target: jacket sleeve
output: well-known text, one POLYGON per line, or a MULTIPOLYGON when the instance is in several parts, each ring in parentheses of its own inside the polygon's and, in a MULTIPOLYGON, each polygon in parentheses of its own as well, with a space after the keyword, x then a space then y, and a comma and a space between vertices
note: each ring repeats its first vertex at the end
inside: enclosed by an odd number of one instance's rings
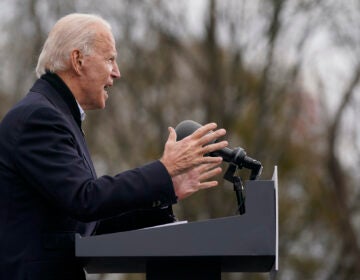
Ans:
POLYGON ((92 174, 84 157, 80 151, 80 146, 68 122, 62 114, 51 108, 43 107, 33 111, 27 116, 17 137, 14 154, 16 168, 29 186, 53 204, 67 212, 71 216, 83 222, 87 222, 119 215, 120 213, 141 208, 160 208, 177 202, 171 179, 166 169, 160 161, 155 161, 140 167, 120 173, 115 176, 105 176, 95 179, 92 174))
POLYGON ((120 215, 99 221, 96 230, 96 235, 118 232, 138 229, 148 227, 175 222, 176 220, 172 210, 172 206, 168 206, 164 208, 158 208, 138 209, 130 211, 125 212, 120 215))

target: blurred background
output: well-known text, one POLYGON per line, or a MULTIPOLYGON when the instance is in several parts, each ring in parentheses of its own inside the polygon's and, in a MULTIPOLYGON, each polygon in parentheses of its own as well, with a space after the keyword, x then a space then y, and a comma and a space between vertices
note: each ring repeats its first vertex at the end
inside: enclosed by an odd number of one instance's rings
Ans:
MULTIPOLYGON (((60 17, 73 12, 97 13, 111 23, 117 43, 119 65, 122 77, 113 87, 105 110, 88 112, 85 124, 85 133, 98 174, 113 174, 160 157, 168 135, 167 126, 175 126, 184 119, 192 119, 202 124, 213 120, 228 130, 227 138, 232 147, 243 147, 250 156, 261 161, 264 166, 262 179, 270 179, 276 164, 279 170, 280 230, 280 258, 278 279, 360 279, 360 191, 359 187, 360 145, 360 96, 359 91, 360 69, 360 2, 355 0, 195 0, 127 0, 109 1, 66 0, 58 1, 34 0, 0 0, 0 118, 24 95, 35 80, 35 67, 40 50, 49 30, 60 17)), ((232 186, 220 178, 220 187, 198 193, 174 206, 177 218, 191 221, 235 215, 236 201, 232 186)), ((145 279, 144 275, 88 275, 90 280, 145 279)), ((268 274, 223 274, 223 279, 268 279, 268 274)))

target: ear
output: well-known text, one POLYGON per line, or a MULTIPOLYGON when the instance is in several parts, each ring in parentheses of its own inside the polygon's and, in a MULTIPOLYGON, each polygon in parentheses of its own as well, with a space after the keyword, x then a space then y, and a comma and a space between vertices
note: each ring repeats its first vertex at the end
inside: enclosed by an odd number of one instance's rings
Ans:
POLYGON ((81 75, 82 71, 83 61, 83 56, 80 50, 76 49, 71 52, 71 64, 74 71, 79 75, 81 75))

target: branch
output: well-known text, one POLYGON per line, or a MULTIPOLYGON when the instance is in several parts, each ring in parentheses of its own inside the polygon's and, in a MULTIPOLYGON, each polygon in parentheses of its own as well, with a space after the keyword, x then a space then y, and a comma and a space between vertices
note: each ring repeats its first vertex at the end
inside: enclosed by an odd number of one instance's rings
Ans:
POLYGON ((354 90, 360 80, 360 64, 359 62, 353 77, 345 91, 339 107, 335 114, 333 121, 328 130, 328 166, 329 178, 332 180, 334 188, 334 200, 338 208, 337 210, 340 233, 343 243, 343 250, 349 253, 348 255, 352 262, 351 267, 358 273, 360 273, 360 250, 356 232, 351 222, 351 212, 348 203, 348 193, 347 195, 348 182, 346 178, 346 175, 342 169, 340 162, 336 155, 336 142, 341 119, 355 91, 354 90))

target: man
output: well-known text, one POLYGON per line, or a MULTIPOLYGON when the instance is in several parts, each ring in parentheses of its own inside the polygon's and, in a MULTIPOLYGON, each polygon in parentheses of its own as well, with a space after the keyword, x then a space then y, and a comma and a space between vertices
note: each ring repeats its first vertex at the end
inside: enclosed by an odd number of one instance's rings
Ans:
POLYGON ((98 16, 79 14, 71 14, 59 20, 52 29, 40 54, 36 71, 39 78, 24 99, 14 106, 3 119, 0 128, 0 279, 85 279, 84 271, 74 256, 74 238, 75 232, 87 236, 95 233, 99 221, 139 209, 150 209, 167 210, 175 203, 200 189, 216 186, 217 182, 209 179, 222 171, 219 165, 222 159, 218 157, 207 157, 203 155, 227 146, 227 141, 206 145, 225 134, 225 130, 221 129, 215 130, 217 125, 212 123, 203 126, 194 133, 180 141, 176 141, 176 134, 173 128, 169 128, 169 135, 161 159, 132 170, 120 173, 115 176, 104 176, 97 178, 81 129, 81 121, 85 110, 103 109, 108 96, 108 89, 120 75, 116 60, 117 54, 114 40, 109 24, 98 16))

